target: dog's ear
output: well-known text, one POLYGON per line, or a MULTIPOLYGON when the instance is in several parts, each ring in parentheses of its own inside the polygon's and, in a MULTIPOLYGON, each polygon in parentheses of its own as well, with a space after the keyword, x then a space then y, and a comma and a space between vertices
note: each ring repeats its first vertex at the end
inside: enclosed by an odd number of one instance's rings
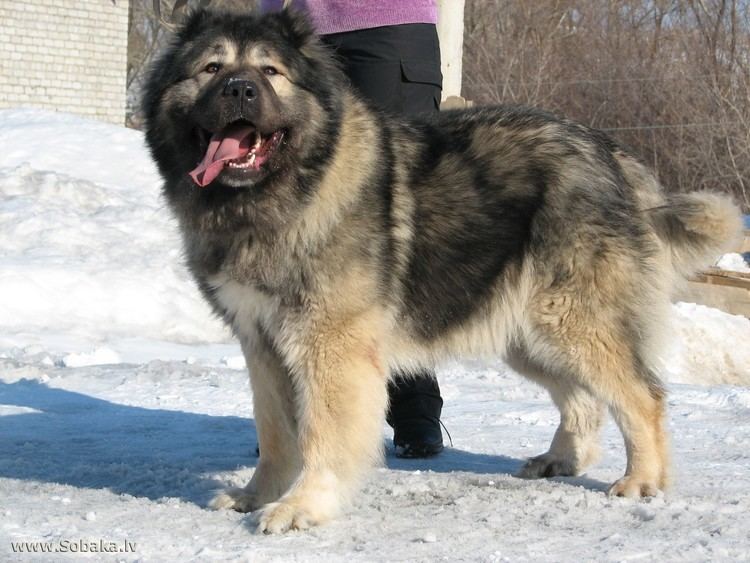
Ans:
POLYGON ((285 8, 277 14, 281 29, 282 35, 296 48, 301 49, 305 46, 318 40, 314 29, 309 19, 304 13, 289 8, 285 8))
POLYGON ((206 24, 211 18, 211 14, 207 9, 200 8, 186 14, 185 18, 179 28, 178 33, 181 39, 186 42, 194 38, 205 28, 206 24))
POLYGON ((340 62, 334 57, 333 52, 318 36, 309 17, 303 12, 288 8, 285 8, 274 14, 278 22, 280 32, 284 39, 303 56, 316 71, 316 75, 329 77, 331 83, 338 84, 345 84, 347 80, 341 68, 340 62))

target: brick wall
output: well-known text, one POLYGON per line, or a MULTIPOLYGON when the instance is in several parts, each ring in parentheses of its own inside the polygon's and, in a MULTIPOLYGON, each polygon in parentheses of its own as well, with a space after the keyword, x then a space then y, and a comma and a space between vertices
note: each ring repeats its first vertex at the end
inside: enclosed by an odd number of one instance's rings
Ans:
POLYGON ((128 0, 69 0, 0 0, 0 108, 21 107, 35 107, 74 113, 118 124, 125 124, 128 0))

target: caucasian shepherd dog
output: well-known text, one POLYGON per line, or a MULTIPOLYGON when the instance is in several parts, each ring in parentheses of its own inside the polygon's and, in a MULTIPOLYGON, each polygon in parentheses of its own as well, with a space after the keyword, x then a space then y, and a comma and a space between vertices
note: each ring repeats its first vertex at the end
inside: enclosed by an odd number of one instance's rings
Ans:
POLYGON ((650 171, 601 132, 534 109, 494 107, 444 112, 434 119, 414 120, 384 115, 354 94, 330 51, 319 41, 304 18, 289 12, 261 16, 199 12, 190 17, 152 70, 145 96, 148 144, 164 178, 164 194, 180 225, 189 266, 205 297, 239 337, 249 368, 261 456, 249 485, 218 495, 213 506, 259 512, 259 529, 268 533, 304 528, 329 520, 355 489, 366 469, 381 458, 387 380, 392 369, 430 366, 445 356, 498 355, 548 389, 562 416, 548 452, 527 461, 520 475, 531 478, 578 474, 597 458, 597 438, 607 407, 623 433, 627 454, 626 473, 610 487, 611 494, 633 497, 652 495, 667 485, 669 468, 664 388, 654 369, 673 282, 718 255, 740 230, 739 210, 726 197, 712 193, 666 195, 650 171))

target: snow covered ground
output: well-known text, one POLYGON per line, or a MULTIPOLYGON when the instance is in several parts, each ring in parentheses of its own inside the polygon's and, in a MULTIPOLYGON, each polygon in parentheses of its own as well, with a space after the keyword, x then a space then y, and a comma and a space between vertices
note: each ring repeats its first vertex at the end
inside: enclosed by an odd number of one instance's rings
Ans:
POLYGON ((353 506, 339 520, 319 529, 277 537, 254 534, 251 515, 209 511, 205 504, 218 487, 244 484, 253 472, 256 439, 247 379, 238 347, 205 307, 182 265, 175 227, 158 195, 159 180, 138 132, 64 115, 27 110, 0 111, 0 505, 0 561, 48 561, 86 557, 92 560, 319 561, 509 561, 750 560, 750 320, 685 302, 673 307, 673 336, 664 356, 666 378, 670 381, 669 424, 673 437, 675 485, 666 495, 640 502, 606 497, 603 491, 624 469, 624 447, 613 423, 604 430, 604 459, 582 477, 527 482, 513 477, 525 458, 545 450, 557 424, 556 411, 544 393, 502 364, 470 361, 443 365, 439 372, 445 401, 444 418, 454 445, 434 460, 398 461, 389 450, 384 467, 374 470, 353 506), (12 542, 41 542, 55 549, 126 548, 127 554, 14 554, 12 542))

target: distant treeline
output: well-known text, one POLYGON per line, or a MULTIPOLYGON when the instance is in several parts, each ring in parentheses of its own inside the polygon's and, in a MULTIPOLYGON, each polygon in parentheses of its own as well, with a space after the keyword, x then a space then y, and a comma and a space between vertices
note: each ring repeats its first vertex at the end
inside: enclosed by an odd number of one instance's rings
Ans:
POLYGON ((607 131, 653 167, 666 187, 673 190, 716 189, 733 192, 748 211, 750 204, 750 0, 467 0, 465 17, 464 96, 478 103, 518 103, 538 105, 607 131))

